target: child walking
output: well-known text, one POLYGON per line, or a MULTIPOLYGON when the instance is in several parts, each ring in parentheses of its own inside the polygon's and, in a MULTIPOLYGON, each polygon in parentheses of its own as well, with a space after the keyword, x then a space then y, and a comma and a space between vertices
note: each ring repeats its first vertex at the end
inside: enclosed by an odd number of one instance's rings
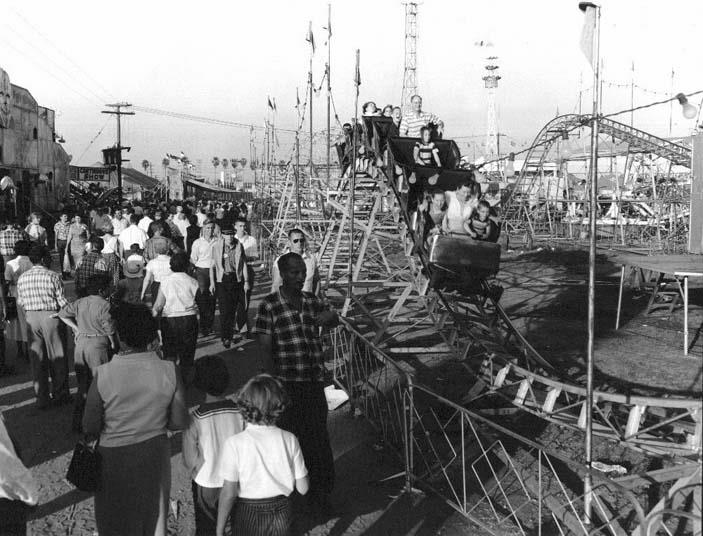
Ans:
POLYGON ((196 536, 209 536, 215 533, 217 518, 217 505, 223 483, 222 479, 217 470, 217 464, 224 444, 227 439, 243 430, 244 422, 238 407, 233 401, 225 399, 224 395, 229 383, 229 373, 222 358, 215 355, 202 356, 195 363, 195 371, 194 386, 206 393, 205 402, 192 412, 190 425, 183 435, 183 461, 192 479, 192 490, 195 514, 196 536))
POLYGON ((247 425, 244 431, 229 438, 223 447, 220 463, 220 476, 225 481, 219 499, 216 536, 224 536, 225 525, 232 514, 233 534, 251 536, 283 536, 289 533, 292 520, 290 496, 295 489, 302 495, 306 494, 309 488, 308 474, 298 440, 294 435, 277 427, 276 422, 285 409, 287 402, 286 393, 278 380, 267 374, 261 374, 249 380, 239 393, 237 401, 247 425))

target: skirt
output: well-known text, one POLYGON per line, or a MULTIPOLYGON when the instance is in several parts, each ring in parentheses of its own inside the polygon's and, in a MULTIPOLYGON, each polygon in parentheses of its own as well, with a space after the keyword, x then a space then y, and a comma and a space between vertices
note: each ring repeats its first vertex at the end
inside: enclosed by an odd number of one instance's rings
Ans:
POLYGON ((102 460, 101 489, 95 495, 95 514, 97 529, 100 536, 167 536, 168 505, 171 481, 170 444, 166 435, 162 434, 151 439, 134 444, 120 447, 98 447, 102 460))

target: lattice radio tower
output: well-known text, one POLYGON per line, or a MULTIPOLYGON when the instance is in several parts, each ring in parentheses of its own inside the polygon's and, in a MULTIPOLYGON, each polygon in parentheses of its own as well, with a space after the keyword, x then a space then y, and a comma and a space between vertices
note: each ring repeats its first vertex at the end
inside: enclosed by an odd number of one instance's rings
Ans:
POLYGON ((497 72, 499 68, 497 64, 498 56, 488 56, 488 63, 485 67, 486 74, 483 78, 487 92, 487 120, 485 150, 485 154, 486 158, 495 158, 498 154, 499 144, 495 100, 496 90, 498 86, 498 82, 501 78, 497 72))
POLYGON ((405 58, 401 106, 404 110, 409 106, 411 97, 417 93, 417 27, 417 8, 418 4, 414 2, 405 3, 405 58))

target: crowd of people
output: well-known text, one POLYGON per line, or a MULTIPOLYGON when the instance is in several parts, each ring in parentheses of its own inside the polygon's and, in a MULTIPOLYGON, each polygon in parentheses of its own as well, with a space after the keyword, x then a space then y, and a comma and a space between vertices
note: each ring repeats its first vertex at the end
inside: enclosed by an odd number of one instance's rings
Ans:
MULTIPOLYGON (((16 359, 29 360, 36 406, 40 410, 74 403, 72 429, 87 441, 95 441, 101 460, 98 489, 94 499, 96 525, 99 535, 166 534, 171 478, 171 432, 182 431, 183 461, 192 479, 196 534, 288 534, 292 520, 292 494, 306 495, 311 508, 327 511, 334 480, 333 458, 327 428, 327 404, 324 393, 321 330, 336 325, 336 314, 317 295, 319 276, 315 257, 307 252, 305 234, 297 228, 289 231, 289 248, 276 259, 271 292, 262 300, 252 326, 247 319, 254 278, 258 272, 258 243, 247 231, 250 225, 243 207, 200 204, 143 207, 97 208, 86 216, 62 214, 50 233, 44 229, 39 214, 31 214, 27 227, 8 223, 0 233, 0 252, 4 260, 2 299, 5 345, 2 374, 15 374, 16 359), (232 397, 225 397, 231 377, 220 354, 194 358, 198 336, 210 336, 217 304, 220 311, 220 339, 225 350, 240 338, 258 336, 260 372, 232 397), (66 326, 73 332, 73 359, 78 394, 71 396, 69 386, 69 351, 66 326), (205 401, 189 414, 185 396, 189 387, 204 392, 205 401), (64 281, 74 280, 76 299, 69 302, 64 291, 64 281)), ((24 534, 25 521, 18 507, 31 502, 30 495, 8 491, 7 479, 0 479, 0 528, 11 534, 24 534)), ((0 417, 0 448, 7 432, 0 417)), ((14 489, 31 486, 17 478, 14 489)), ((15 448, 8 439, 8 452, 15 448)))

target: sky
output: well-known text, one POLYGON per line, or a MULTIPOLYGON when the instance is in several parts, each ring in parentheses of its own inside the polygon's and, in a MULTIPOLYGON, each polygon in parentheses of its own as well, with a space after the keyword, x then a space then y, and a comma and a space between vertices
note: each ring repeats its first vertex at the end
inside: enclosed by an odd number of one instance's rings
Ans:
MULTIPOLYGON (((276 126, 294 130, 296 123, 296 87, 304 101, 311 49, 305 38, 310 20, 316 44, 313 66, 314 85, 321 85, 327 54, 327 0, 169 1, 122 0, 119 4, 93 0, 33 1, 0 0, 0 64, 14 84, 27 88, 41 105, 57 110, 56 128, 75 164, 88 166, 100 158, 100 149, 115 143, 115 118, 101 113, 107 103, 126 101, 137 106, 261 126, 268 115, 267 96, 277 100, 276 126)), ((445 137, 457 139, 462 153, 469 153, 485 138, 487 98, 482 79, 487 56, 497 56, 501 78, 496 97, 499 130, 516 150, 530 143, 545 123, 558 114, 577 112, 580 93, 583 113, 591 109, 592 70, 578 47, 584 17, 575 0, 491 0, 424 0, 418 7, 417 79, 425 110, 438 114, 446 123, 445 137), (476 46, 481 41, 493 43, 492 47, 476 46)), ((703 20, 703 1, 603 0, 602 9, 603 113, 630 108, 630 82, 635 81, 634 104, 640 105, 666 98, 673 93, 703 90, 703 50, 697 30, 703 20)), ((381 105, 400 102, 404 61, 404 5, 398 0, 332 0, 331 77, 334 106, 342 123, 354 116, 354 51, 360 49, 360 104, 370 99, 381 105)), ((157 174, 164 154, 184 152, 193 162, 201 158, 207 171, 211 158, 249 158, 249 130, 139 112, 123 121, 123 144, 133 147, 127 156, 137 168, 143 159, 151 161, 157 174)), ((634 115, 635 126, 662 136, 674 136, 690 134, 695 122, 683 118, 679 107, 666 104, 634 115)), ((314 130, 326 128, 325 90, 313 97, 314 130)), ((292 133, 279 133, 279 153, 285 158, 291 149, 292 133)), ((264 132, 256 130, 256 142, 260 148, 264 132)))

